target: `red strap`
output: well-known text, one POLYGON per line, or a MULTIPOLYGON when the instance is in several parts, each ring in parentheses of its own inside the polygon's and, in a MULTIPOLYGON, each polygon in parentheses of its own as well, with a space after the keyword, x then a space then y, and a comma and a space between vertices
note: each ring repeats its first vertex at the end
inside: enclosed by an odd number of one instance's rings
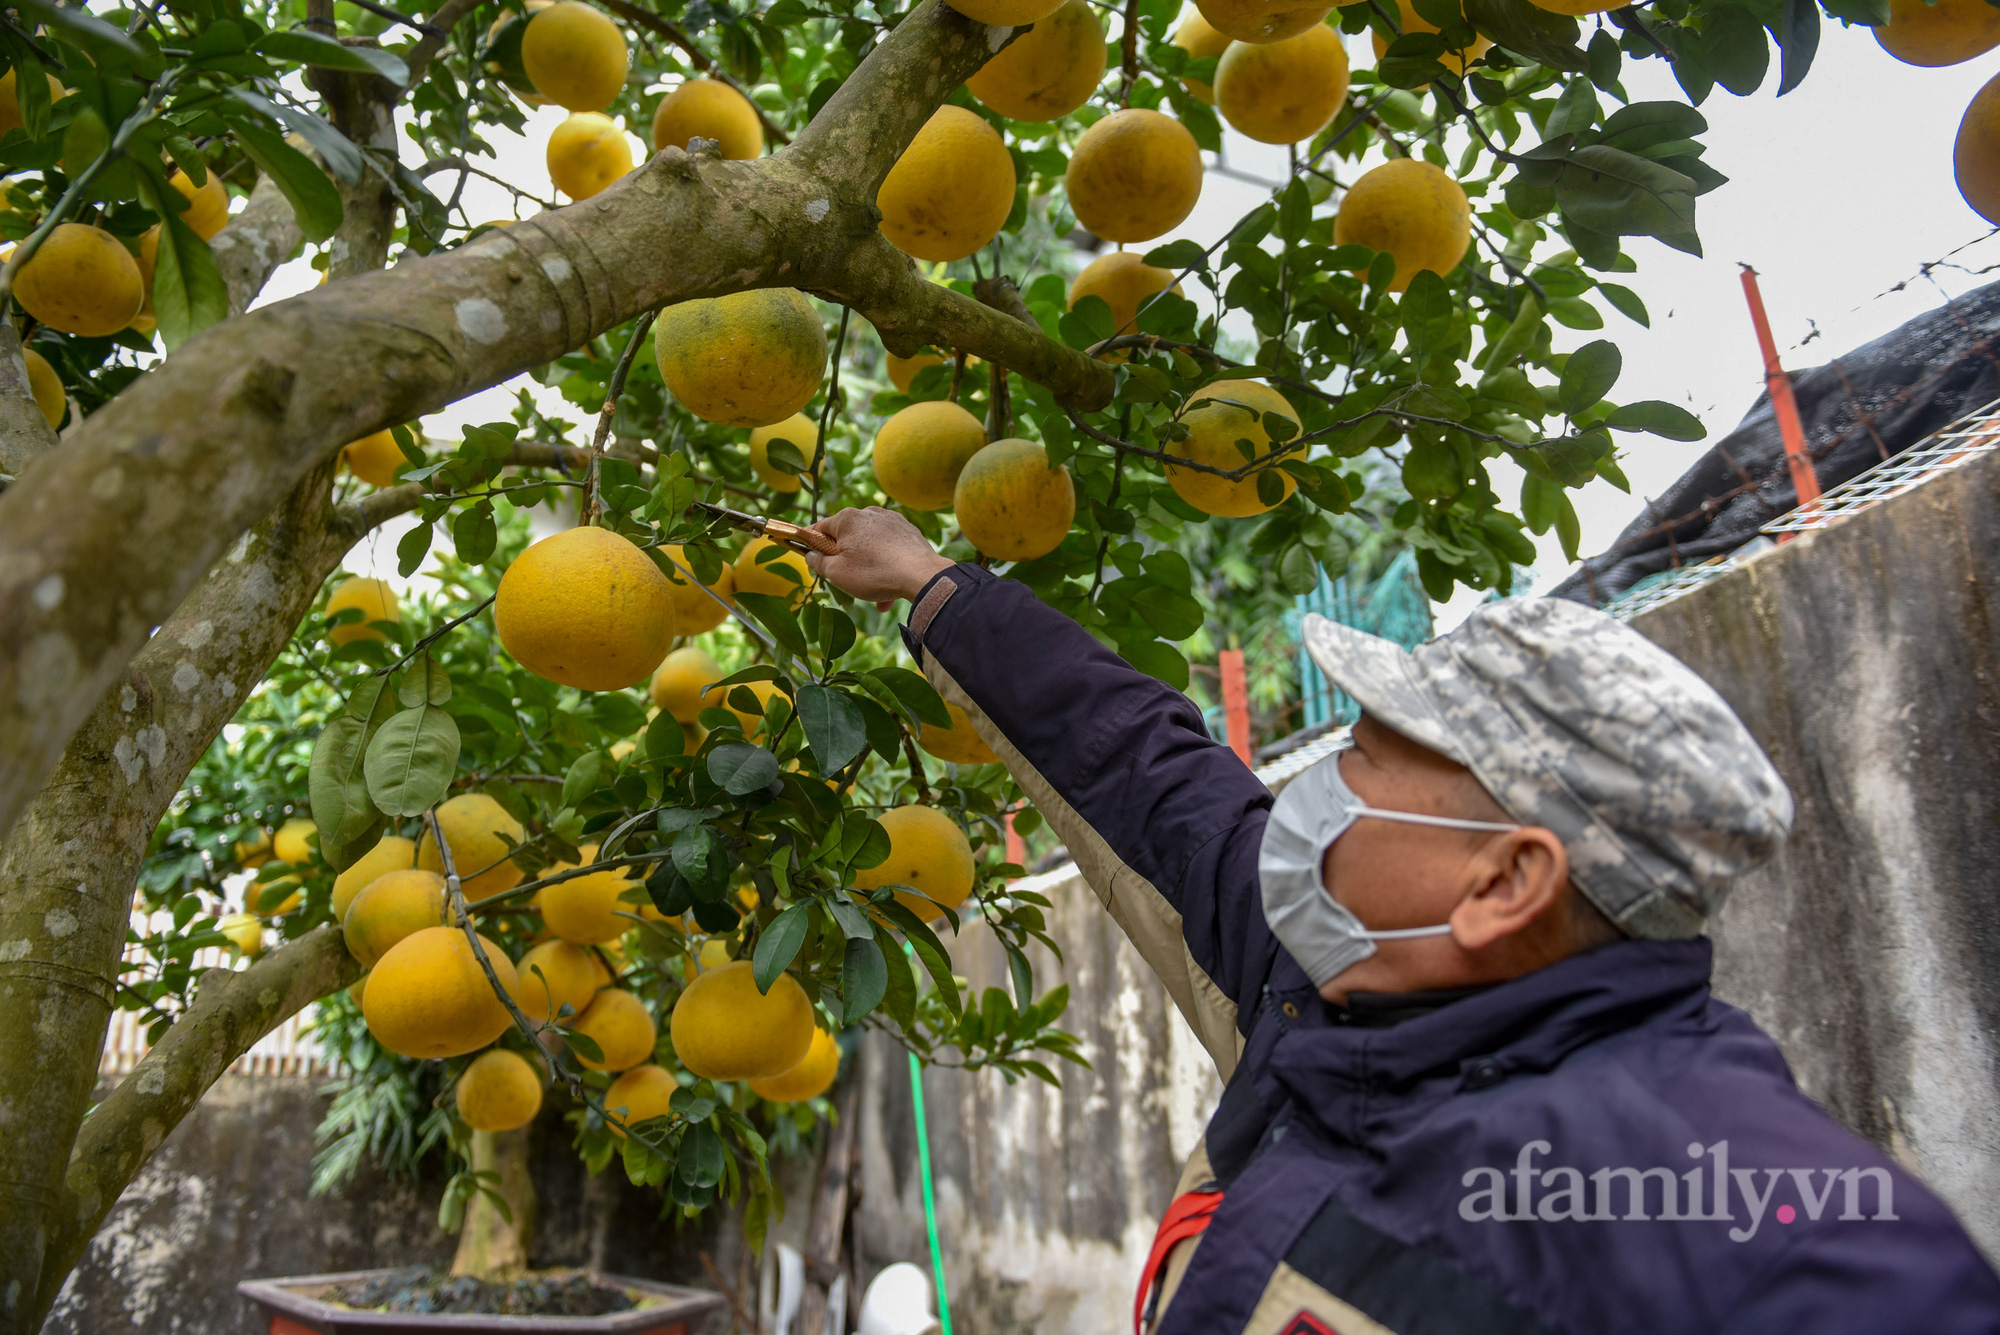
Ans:
POLYGON ((1146 1307, 1167 1257, 1180 1242, 1196 1237, 1205 1231, 1223 1200, 1223 1192, 1211 1189, 1188 1192, 1174 1199, 1163 1217, 1141 1275, 1134 1311, 1134 1335, 1143 1335, 1142 1324, 1146 1307))

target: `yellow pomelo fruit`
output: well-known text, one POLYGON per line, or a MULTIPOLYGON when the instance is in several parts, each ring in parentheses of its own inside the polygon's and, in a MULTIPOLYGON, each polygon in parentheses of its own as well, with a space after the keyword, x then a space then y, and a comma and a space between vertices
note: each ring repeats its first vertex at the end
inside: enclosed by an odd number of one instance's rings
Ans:
POLYGON ((239 913, 222 918, 217 925, 217 930, 230 941, 246 956, 254 957, 260 953, 263 945, 263 925, 255 914, 239 913))
POLYGON ((348 995, 357 1008, 364 1006, 365 990, 369 975, 365 973, 358 980, 347 989, 348 995))
POLYGON ((1018 27, 1035 23, 1053 13, 1063 0, 952 0, 950 7, 959 13, 984 24, 1018 27))
POLYGON ((236 860, 243 868, 253 870, 260 867, 272 857, 272 832, 260 829, 252 839, 235 843, 233 850, 236 860))
POLYGON ((683 960, 682 971, 685 978, 691 981, 701 973, 720 967, 730 962, 727 942, 720 939, 711 939, 704 942, 692 956, 683 960))
POLYGON ((167 179, 189 202, 188 207, 178 216, 205 241, 211 240, 229 221, 229 195, 220 178, 211 170, 198 188, 180 170, 175 170, 167 179))
POLYGON ((567 1004, 573 1017, 583 1012, 602 983, 603 968, 585 948, 562 939, 540 943, 527 951, 516 966, 519 983, 519 1005, 531 1022, 569 1022, 561 1017, 561 1008, 567 1004))
POLYGON ((75 223, 62 223, 55 228, 17 273, 13 293, 17 302, 38 321, 63 332, 92 337, 106 337, 127 326, 140 311, 146 295, 137 260, 116 237, 101 228, 75 223))
POLYGON ((725 692, 720 688, 703 691, 728 675, 709 655, 699 649, 681 648, 669 654, 654 674, 650 688, 651 699, 657 707, 665 710, 684 725, 694 724, 701 709, 722 706, 725 692))
POLYGON ((460 1118, 476 1131, 503 1132, 517 1129, 531 1122, 541 1107, 543 1092, 541 1077, 533 1065, 519 1054, 503 1049, 492 1049, 477 1056, 460 1076, 454 1095, 460 1118))
POLYGON ((611 119, 595 112, 576 112, 552 130, 545 154, 547 169, 556 188, 576 202, 591 198, 633 170, 633 153, 625 133, 611 119))
MULTIPOLYGON (((1172 44, 1187 52, 1190 60, 1221 56, 1232 40, 1228 35, 1216 30, 1198 11, 1186 18, 1174 32, 1171 39, 1172 44)), ((1198 100, 1209 105, 1215 104, 1212 83, 1192 78, 1182 78, 1183 87, 1198 100)))
POLYGON ((983 764, 998 763, 999 758, 977 733, 965 711, 955 703, 945 702, 953 725, 947 730, 928 722, 922 724, 918 744, 923 750, 940 759, 957 764, 983 764))
MULTIPOLYGON (((556 0, 526 0, 524 15, 518 15, 504 8, 497 19, 490 25, 485 38, 488 47, 510 23, 525 23, 542 10, 547 8, 556 0)), ((508 91, 525 105, 537 107, 551 105, 549 99, 537 93, 523 91, 507 83, 508 91)), ((497 62, 487 62, 485 68, 488 73, 497 77, 503 74, 502 66, 497 62)))
MULTIPOLYGON (((634 886, 627 869, 617 868, 593 873, 544 887, 540 892, 541 913, 550 930, 564 940, 580 946, 600 944, 620 936, 633 924, 619 913, 636 913, 636 905, 621 902, 619 896, 634 886)), ((579 846, 580 863, 556 862, 550 869, 551 873, 571 870, 596 860, 597 844, 579 846)))
POLYGON ((1075 512, 1074 486, 1066 467, 1050 468, 1044 447, 1023 439, 997 441, 976 453, 961 472, 955 488, 954 506, 962 534, 987 556, 1008 561, 1032 560, 1055 549, 1069 530, 1075 512))
MULTIPOLYGON (((1480 34, 1470 46, 1454 53, 1447 53, 1439 57, 1441 63, 1462 75, 1471 62, 1480 58, 1492 45, 1491 39, 1480 34)), ((1416 12, 1408 0, 1399 0, 1400 11, 1398 23, 1403 34, 1439 32, 1438 28, 1416 12)), ((1371 37, 1378 61, 1386 52, 1388 43, 1377 33, 1371 37)))
POLYGON ((1199 11, 1206 21, 1218 31, 1237 41, 1256 44, 1282 40, 1323 22, 1333 7, 1290 0, 1196 0, 1199 11))
POLYGON ((756 428, 781 422, 802 410, 819 389, 829 350, 821 319, 805 295, 792 287, 751 290, 715 299, 697 299, 670 306, 659 317, 654 330, 656 360, 664 380, 676 399, 694 415, 721 425, 756 428))
MULTIPOLYGON (((904 358, 885 350, 887 376, 893 385, 902 393, 909 393, 915 378, 925 367, 948 364, 954 359, 949 355, 926 349, 909 358, 904 358)), ((983 365, 982 359, 975 357, 967 357, 967 370, 983 365)))
MULTIPOLYGON (((526 838, 522 826, 494 798, 482 793, 466 793, 449 799, 437 808, 437 820, 461 880, 461 889, 468 902, 475 902, 511 889, 522 881, 524 873, 511 859, 511 851, 526 838)), ((443 873, 443 860, 425 825, 418 844, 417 867, 443 873)))
POLYGON ((496 632, 509 653, 532 673, 564 685, 592 691, 618 690, 644 680, 662 661, 676 632, 671 585, 650 557, 626 537, 595 526, 579 526, 534 543, 508 567, 499 584, 493 610, 496 632))
POLYGON ((1335 219, 1335 244, 1359 244, 1396 256, 1396 271, 1389 290, 1401 293, 1419 271, 1428 269, 1444 277, 1457 267, 1470 245, 1471 213, 1464 190, 1438 166, 1411 157, 1389 161, 1363 174, 1346 193, 1335 219))
POLYGON ((753 430, 749 439, 750 462, 755 475, 774 491, 793 494, 803 488, 803 475, 777 469, 769 462, 770 442, 781 440, 790 443, 805 462, 807 474, 816 474, 820 448, 819 427, 812 419, 802 414, 795 414, 782 422, 753 430))
MULTIPOLYGON (((1172 271, 1147 264, 1138 253, 1127 251, 1111 251, 1093 260, 1072 282, 1068 292, 1068 305, 1072 310, 1084 297, 1095 296, 1103 300, 1110 309, 1114 336, 1137 332, 1137 317, 1145 302, 1171 285, 1179 293, 1172 271)), ((1127 354, 1121 351, 1103 355, 1122 361, 1127 354)))
POLYGON ((329 618, 349 608, 360 609, 361 619, 332 627, 327 633, 327 640, 337 647, 362 639, 386 643, 387 635, 370 623, 376 622, 401 623, 398 597, 387 581, 356 576, 341 582, 329 595, 324 614, 329 618))
POLYGON ((1171 118, 1153 110, 1126 109, 1097 121, 1078 139, 1065 176, 1070 203, 1079 223, 1097 236, 1119 244, 1147 241, 1166 233, 1186 219, 1199 199, 1204 175, 1200 151, 1191 133, 1171 118))
POLYGON ((713 1080, 739 1080, 771 1077, 789 1071, 807 1054, 815 1028, 812 1007, 799 983, 789 974, 779 974, 766 995, 758 993, 750 961, 738 960, 701 974, 683 992, 671 1013, 670 1032, 675 1052, 682 1065, 695 1075, 713 1080))
POLYGON ((988 443, 983 423, 968 411, 947 399, 915 403, 897 412, 881 426, 873 446, 873 466, 879 486, 892 501, 912 509, 933 511, 951 508, 957 479, 969 460, 988 443))
POLYGON ((624 87, 629 66, 629 54, 625 37, 609 16, 577 0, 561 0, 532 15, 519 43, 522 65, 539 94, 573 112, 599 112, 611 104, 624 87))
POLYGON ((62 378, 41 354, 32 348, 26 348, 19 357, 28 369, 28 394, 34 395, 34 406, 41 409, 51 431, 62 425, 62 416, 70 407, 70 397, 62 385, 62 378))
POLYGON ((1933 5, 1920 0, 1889 0, 1890 22, 1873 28, 1873 35, 1885 51, 1906 64, 1928 67, 1949 66, 1974 58, 2000 44, 2000 10, 1982 0, 1939 0, 1933 5))
POLYGON ((700 78, 688 80, 660 102, 652 121, 652 145, 656 152, 671 146, 686 149, 690 140, 697 137, 717 141, 724 159, 745 160, 761 157, 764 147, 763 129, 755 108, 738 90, 717 80, 700 78))
POLYGON ((394 484, 396 470, 405 465, 407 460, 391 431, 385 429, 355 441, 343 448, 343 461, 350 472, 372 487, 385 488, 394 484))
POLYGON ((446 889, 443 877, 433 872, 411 869, 387 873, 370 882, 353 900, 343 920, 343 933, 349 952, 366 967, 374 966, 392 947, 413 933, 442 923, 446 905, 446 889))
POLYGON ((811 571, 802 555, 760 536, 752 539, 739 554, 734 564, 734 580, 737 593, 758 593, 789 598, 794 608, 802 603, 813 578, 811 571), (796 582, 778 571, 782 565, 798 577, 796 582), (778 556, 760 560, 761 554, 774 549, 779 552, 778 556))
POLYGON ((1559 14, 1578 16, 1604 12, 1624 7, 1631 0, 1530 0, 1536 7, 1559 14))
POLYGON ((1056 120, 1083 106, 1102 79, 1106 66, 1105 33, 1088 0, 1065 0, 1057 10, 1037 22, 1027 34, 1018 36, 966 82, 966 89, 988 107, 1009 118, 1035 122, 1056 120))
POLYGON ((672 1097, 681 1087, 671 1072, 657 1065, 647 1064, 630 1069, 618 1077, 605 1092, 603 1104, 607 1114, 607 1125, 615 1137, 624 1140, 627 1128, 669 1114, 672 1097))
MULTIPOLYGON (((484 1048, 507 1029, 511 1019, 502 1001, 494 993, 463 932, 458 927, 436 926, 416 931, 393 946, 373 968, 363 1000, 363 1016, 375 1040, 400 1055, 422 1059, 458 1056, 484 1048)), ((497 945, 482 935, 479 940, 496 977, 510 994, 518 990, 514 965, 497 945)))
POLYGON ((929 262, 961 260, 983 247, 1000 231, 1013 207, 1017 181, 1014 163, 1002 137, 985 119, 961 107, 945 105, 931 116, 882 182, 875 202, 882 215, 881 231, 900 251, 929 262))
POLYGON ((714 628, 730 617, 726 602, 735 590, 732 567, 725 564, 713 585, 705 586, 719 597, 710 597, 695 580, 694 567, 679 545, 663 545, 659 550, 679 569, 667 573, 674 616, 675 634, 684 637, 696 635, 714 628))
POLYGON ((1981 87, 1964 114, 1954 143, 1954 170, 1957 185, 1965 202, 1990 223, 2000 218, 2000 76, 1981 87))
POLYGON ((305 818, 295 818, 288 821, 279 829, 274 837, 272 847, 273 853, 279 860, 296 865, 310 862, 312 855, 311 837, 317 833, 316 826, 312 820, 305 818))
POLYGON ((771 700, 780 694, 775 684, 767 681, 740 684, 729 689, 728 695, 732 696, 739 690, 747 691, 755 697, 760 707, 757 712, 751 713, 739 708, 733 700, 725 699, 725 705, 737 718, 746 737, 754 736, 764 725, 765 710, 771 700))
POLYGON ((854 872, 853 884, 857 890, 870 891, 886 885, 906 885, 921 893, 895 892, 895 899, 926 922, 942 918, 941 904, 955 910, 970 893, 975 881, 974 857, 967 837, 947 815, 931 807, 908 805, 890 810, 878 818, 889 836, 891 848, 887 859, 878 866, 854 872))
POLYGON ((597 993, 590 1003, 569 1027, 593 1039, 601 1050, 602 1060, 594 1060, 578 1052, 578 1061, 590 1070, 620 1072, 651 1060, 657 1040, 657 1029, 653 1017, 639 998, 624 990, 608 989, 597 993))
POLYGON ((1214 85, 1217 109, 1232 126, 1253 140, 1273 144, 1290 144, 1309 139, 1330 124, 1344 103, 1350 80, 1349 61, 1338 33, 1324 24, 1317 24, 1292 37, 1268 44, 1234 43, 1220 60, 1214 85))
MULTIPOLYGON (((1169 443, 1166 449, 1174 456, 1232 471, 1249 463, 1235 442, 1249 440, 1255 458, 1269 453, 1273 443, 1263 424, 1264 413, 1275 413, 1297 424, 1300 418, 1281 393, 1257 381, 1231 380, 1213 383, 1191 394, 1179 420, 1190 432, 1187 438, 1169 443)), ((1297 483, 1283 469, 1269 468, 1283 489, 1278 502, 1267 503, 1259 499, 1257 473, 1234 481, 1212 474, 1168 466, 1165 473, 1172 488, 1184 501, 1213 516, 1244 517, 1265 513, 1290 496, 1297 483)))
MULTIPOLYGON (((18 128, 24 128, 24 117, 19 103, 15 69, 9 68, 0 79, 0 137, 18 128)), ((48 83, 49 99, 52 105, 63 97, 66 91, 53 75, 45 75, 48 83)))
POLYGON ((841 1054, 837 1040, 824 1030, 815 1028, 806 1054, 796 1066, 780 1076, 750 1080, 750 1089, 759 1097, 775 1102, 798 1102, 817 1097, 829 1089, 839 1072, 841 1054))
POLYGON ((336 877, 332 890, 331 907, 336 922, 344 920, 347 910, 362 890, 379 877, 398 871, 408 870, 415 866, 416 846, 412 840, 396 835, 384 835, 369 851, 365 852, 336 877))

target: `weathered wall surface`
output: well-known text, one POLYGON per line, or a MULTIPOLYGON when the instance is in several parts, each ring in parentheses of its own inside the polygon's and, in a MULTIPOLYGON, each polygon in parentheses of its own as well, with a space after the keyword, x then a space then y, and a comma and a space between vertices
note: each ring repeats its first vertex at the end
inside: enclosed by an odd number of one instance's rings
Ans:
MULTIPOLYGON (((171 1136, 118 1203, 60 1297, 43 1335, 263 1335, 255 1308, 234 1293, 238 1279, 418 1264, 449 1266, 456 1243, 436 1225, 442 1178, 398 1180, 365 1166, 345 1188, 321 1198, 307 1197, 314 1132, 328 1104, 318 1079, 225 1075, 171 1136)), ((734 1283, 742 1238, 735 1216, 688 1222, 662 1216, 657 1197, 631 1188, 616 1163, 595 1179, 585 1174, 557 1108, 548 1105, 534 1126, 530 1148, 540 1213, 530 1260, 536 1266, 579 1265, 712 1289, 698 1258, 705 1249, 734 1283)), ((809 1164, 804 1175, 788 1174, 787 1189, 808 1198, 794 1207, 801 1220, 811 1192, 809 1164)))
POLYGON ((1991 1257, 2000 1254, 2000 888, 2000 456, 1987 456, 1829 528, 1803 537, 1634 620, 1633 625, 1690 663, 1729 700, 1771 754, 1798 802, 1795 830, 1781 858, 1740 884, 1715 921, 1718 994, 1744 1007, 1780 1042, 1803 1088, 1847 1124, 1897 1155, 1951 1203, 1991 1257))
MULTIPOLYGON (((1213 1065, 1146 966, 1079 877, 1038 887, 1054 901, 1048 931, 1063 947, 1064 961, 1033 951, 1038 991, 1066 982, 1072 994, 1062 1027, 1079 1036, 1092 1070, 1059 1064, 1060 1092, 1031 1079, 1008 1086, 999 1074, 932 1068, 923 1083, 953 1330, 975 1335, 1095 1333, 1129 1328, 1131 1294, 1182 1162, 1196 1144, 1221 1088, 1213 1065)), ((887 1035, 875 1034, 863 1048, 855 1075, 863 1082, 855 1237, 863 1280, 894 1260, 930 1264, 919 1182, 908 1059, 887 1035)), ((976 990, 1007 986, 1004 955, 985 929, 970 924, 953 951, 976 990)))

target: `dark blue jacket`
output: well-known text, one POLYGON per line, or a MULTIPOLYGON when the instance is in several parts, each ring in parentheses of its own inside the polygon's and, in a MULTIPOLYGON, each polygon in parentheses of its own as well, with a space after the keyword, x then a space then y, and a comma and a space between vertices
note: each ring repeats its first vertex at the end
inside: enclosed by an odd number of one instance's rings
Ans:
POLYGON ((1935 1195, 1799 1092, 1777 1047, 1743 1013, 1711 996, 1708 941, 1622 941, 1384 1025, 1326 1004, 1267 931, 1255 866, 1271 795, 1227 749, 1214 744, 1185 696, 1137 672, 1021 585, 965 564, 943 572, 914 604, 906 641, 936 687, 966 711, 1073 853, 1083 876, 1162 979, 1229 1083, 1180 1190, 1223 1193, 1207 1230, 1180 1250, 1152 1313, 1158 1335, 1244 1331, 1259 1335, 1468 1335, 1479 1332, 1951 1335, 2000 1331, 2000 1279, 1935 1195))

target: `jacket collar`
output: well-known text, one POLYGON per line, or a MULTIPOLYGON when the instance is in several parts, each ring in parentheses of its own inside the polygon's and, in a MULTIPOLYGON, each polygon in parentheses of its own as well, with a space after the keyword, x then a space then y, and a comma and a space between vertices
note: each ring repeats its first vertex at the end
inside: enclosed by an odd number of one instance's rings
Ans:
POLYGON ((1270 1074, 1308 1112, 1348 1100, 1362 1090, 1387 1095, 1409 1090, 1425 1079, 1458 1070, 1471 1088, 1494 1084, 1512 1075, 1547 1071, 1585 1043, 1631 1029, 1664 1013, 1698 1011, 1707 1001, 1713 950, 1706 937, 1685 940, 1621 942, 1566 959, 1387 1028, 1361 1028, 1339 1023, 1334 1008, 1317 1005, 1313 1021, 1289 1029, 1271 1051, 1270 1074))

